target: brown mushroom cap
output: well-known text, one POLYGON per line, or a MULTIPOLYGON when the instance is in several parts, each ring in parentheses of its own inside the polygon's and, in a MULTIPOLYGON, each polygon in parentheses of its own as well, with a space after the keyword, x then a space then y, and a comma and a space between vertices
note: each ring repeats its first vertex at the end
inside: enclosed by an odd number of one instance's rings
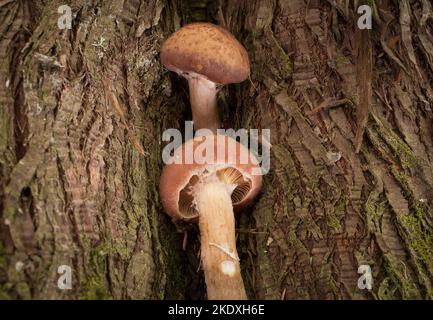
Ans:
POLYGON ((200 164, 196 163, 188 164, 169 164, 165 166, 162 172, 159 185, 161 201, 167 213, 175 220, 192 220, 198 218, 198 213, 193 204, 193 196, 187 192, 199 181, 201 176, 206 175, 206 173, 215 173, 220 180, 236 186, 231 196, 234 209, 239 210, 250 203, 260 190, 262 182, 262 175, 253 175, 253 169, 260 170, 258 162, 254 155, 244 146, 228 136, 222 135, 209 135, 193 138, 174 151, 173 159, 185 159, 186 150, 195 150, 199 146, 205 150, 207 146, 214 149, 214 154, 205 154, 206 163, 200 164), (221 151, 226 150, 222 154, 226 157, 221 157, 221 151), (218 155, 218 147, 221 150, 218 155))
POLYGON ((177 72, 193 72, 202 75, 211 81, 220 84, 238 83, 243 81, 249 77, 250 69, 248 55, 245 49, 236 39, 232 34, 223 28, 209 23, 193 23, 183 27, 172 34, 164 43, 161 50, 161 58, 162 62, 169 70, 177 72))

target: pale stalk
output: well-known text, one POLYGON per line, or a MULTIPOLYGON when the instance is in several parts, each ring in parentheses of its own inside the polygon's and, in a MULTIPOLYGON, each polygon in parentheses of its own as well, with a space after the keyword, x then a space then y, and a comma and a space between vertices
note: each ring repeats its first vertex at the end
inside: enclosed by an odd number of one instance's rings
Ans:
POLYGON ((195 77, 188 79, 191 107, 195 131, 196 130, 203 129, 210 129, 215 135, 220 127, 220 123, 217 105, 217 89, 216 84, 206 79, 195 77))
POLYGON ((247 298, 240 270, 240 265, 238 255, 236 249, 235 226, 235 222, 232 204, 228 186, 220 181, 203 183, 197 191, 195 199, 199 213, 199 225, 201 240, 201 259, 206 281, 208 299, 213 300, 243 300, 247 298))

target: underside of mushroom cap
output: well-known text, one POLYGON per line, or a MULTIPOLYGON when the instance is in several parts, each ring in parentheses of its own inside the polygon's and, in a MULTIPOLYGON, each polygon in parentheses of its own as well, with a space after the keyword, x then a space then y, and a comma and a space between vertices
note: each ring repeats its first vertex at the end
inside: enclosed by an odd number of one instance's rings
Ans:
POLYGON ((161 50, 161 61, 170 70, 180 73, 195 72, 218 84, 225 84, 242 82, 249 77, 250 69, 248 55, 245 49, 236 39, 232 34, 223 28, 209 23, 192 23, 181 28, 171 35, 164 43, 161 50))
POLYGON ((252 174, 260 169, 257 159, 250 153, 248 149, 228 136, 220 135, 201 136, 188 141, 175 151, 172 159, 183 163, 173 163, 165 166, 160 179, 160 195, 162 203, 167 213, 175 220, 195 220, 198 216, 198 212, 195 207, 193 194, 195 189, 206 176, 212 175, 226 184, 232 191, 231 196, 234 208, 238 210, 249 204, 259 191, 262 183, 262 176, 252 174), (199 150, 200 155, 204 155, 204 161, 195 161, 187 165, 185 158, 190 149, 195 153, 199 150))

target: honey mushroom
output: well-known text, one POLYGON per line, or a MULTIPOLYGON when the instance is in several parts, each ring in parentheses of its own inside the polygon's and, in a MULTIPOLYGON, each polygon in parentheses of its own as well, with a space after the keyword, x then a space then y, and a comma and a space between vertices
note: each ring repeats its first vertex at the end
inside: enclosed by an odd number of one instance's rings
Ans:
POLYGON ((160 179, 160 195, 163 206, 168 214, 176 221, 180 220, 198 222, 200 234, 202 267, 204 271, 208 299, 216 300, 227 299, 243 299, 247 298, 240 270, 240 265, 236 247, 235 223, 234 210, 238 210, 250 204, 261 188, 262 178, 258 173, 260 170, 258 161, 248 149, 230 137, 223 135, 209 135, 193 138, 175 150, 171 159, 172 163, 165 166, 160 179))
POLYGON ((250 66, 247 52, 231 33, 219 26, 209 23, 192 23, 181 28, 172 34, 164 43, 161 50, 161 60, 164 66, 177 73, 188 81, 193 121, 195 130, 207 128, 216 134, 221 125, 217 105, 217 93, 221 85, 241 82, 247 79, 250 73, 250 66))

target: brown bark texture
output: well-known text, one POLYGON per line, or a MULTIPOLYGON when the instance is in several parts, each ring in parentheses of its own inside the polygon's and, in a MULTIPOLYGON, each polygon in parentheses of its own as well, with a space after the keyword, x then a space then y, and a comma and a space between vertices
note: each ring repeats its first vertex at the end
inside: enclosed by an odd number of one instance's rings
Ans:
POLYGON ((184 121, 191 119, 187 82, 160 65, 159 50, 166 37, 186 23, 205 20, 228 28, 246 46, 251 62, 251 81, 223 87, 218 100, 224 127, 271 129, 271 171, 264 177, 264 188, 254 204, 237 216, 237 246, 248 297, 262 299, 433 299, 433 6, 430 0, 103 0, 15 0, 0 0, 0 299, 205 299, 204 276, 200 270, 198 228, 191 225, 174 225, 164 213, 158 194, 158 181, 162 166, 162 132, 169 128, 183 128, 184 121), (357 7, 367 3, 373 10, 373 29, 359 30, 357 7), (370 265, 374 284, 371 290, 358 289, 359 265, 370 265), (72 30, 60 30, 58 7, 69 4, 73 13, 72 30), (63 264, 72 268, 72 287, 68 290, 58 289, 59 269, 63 264))

